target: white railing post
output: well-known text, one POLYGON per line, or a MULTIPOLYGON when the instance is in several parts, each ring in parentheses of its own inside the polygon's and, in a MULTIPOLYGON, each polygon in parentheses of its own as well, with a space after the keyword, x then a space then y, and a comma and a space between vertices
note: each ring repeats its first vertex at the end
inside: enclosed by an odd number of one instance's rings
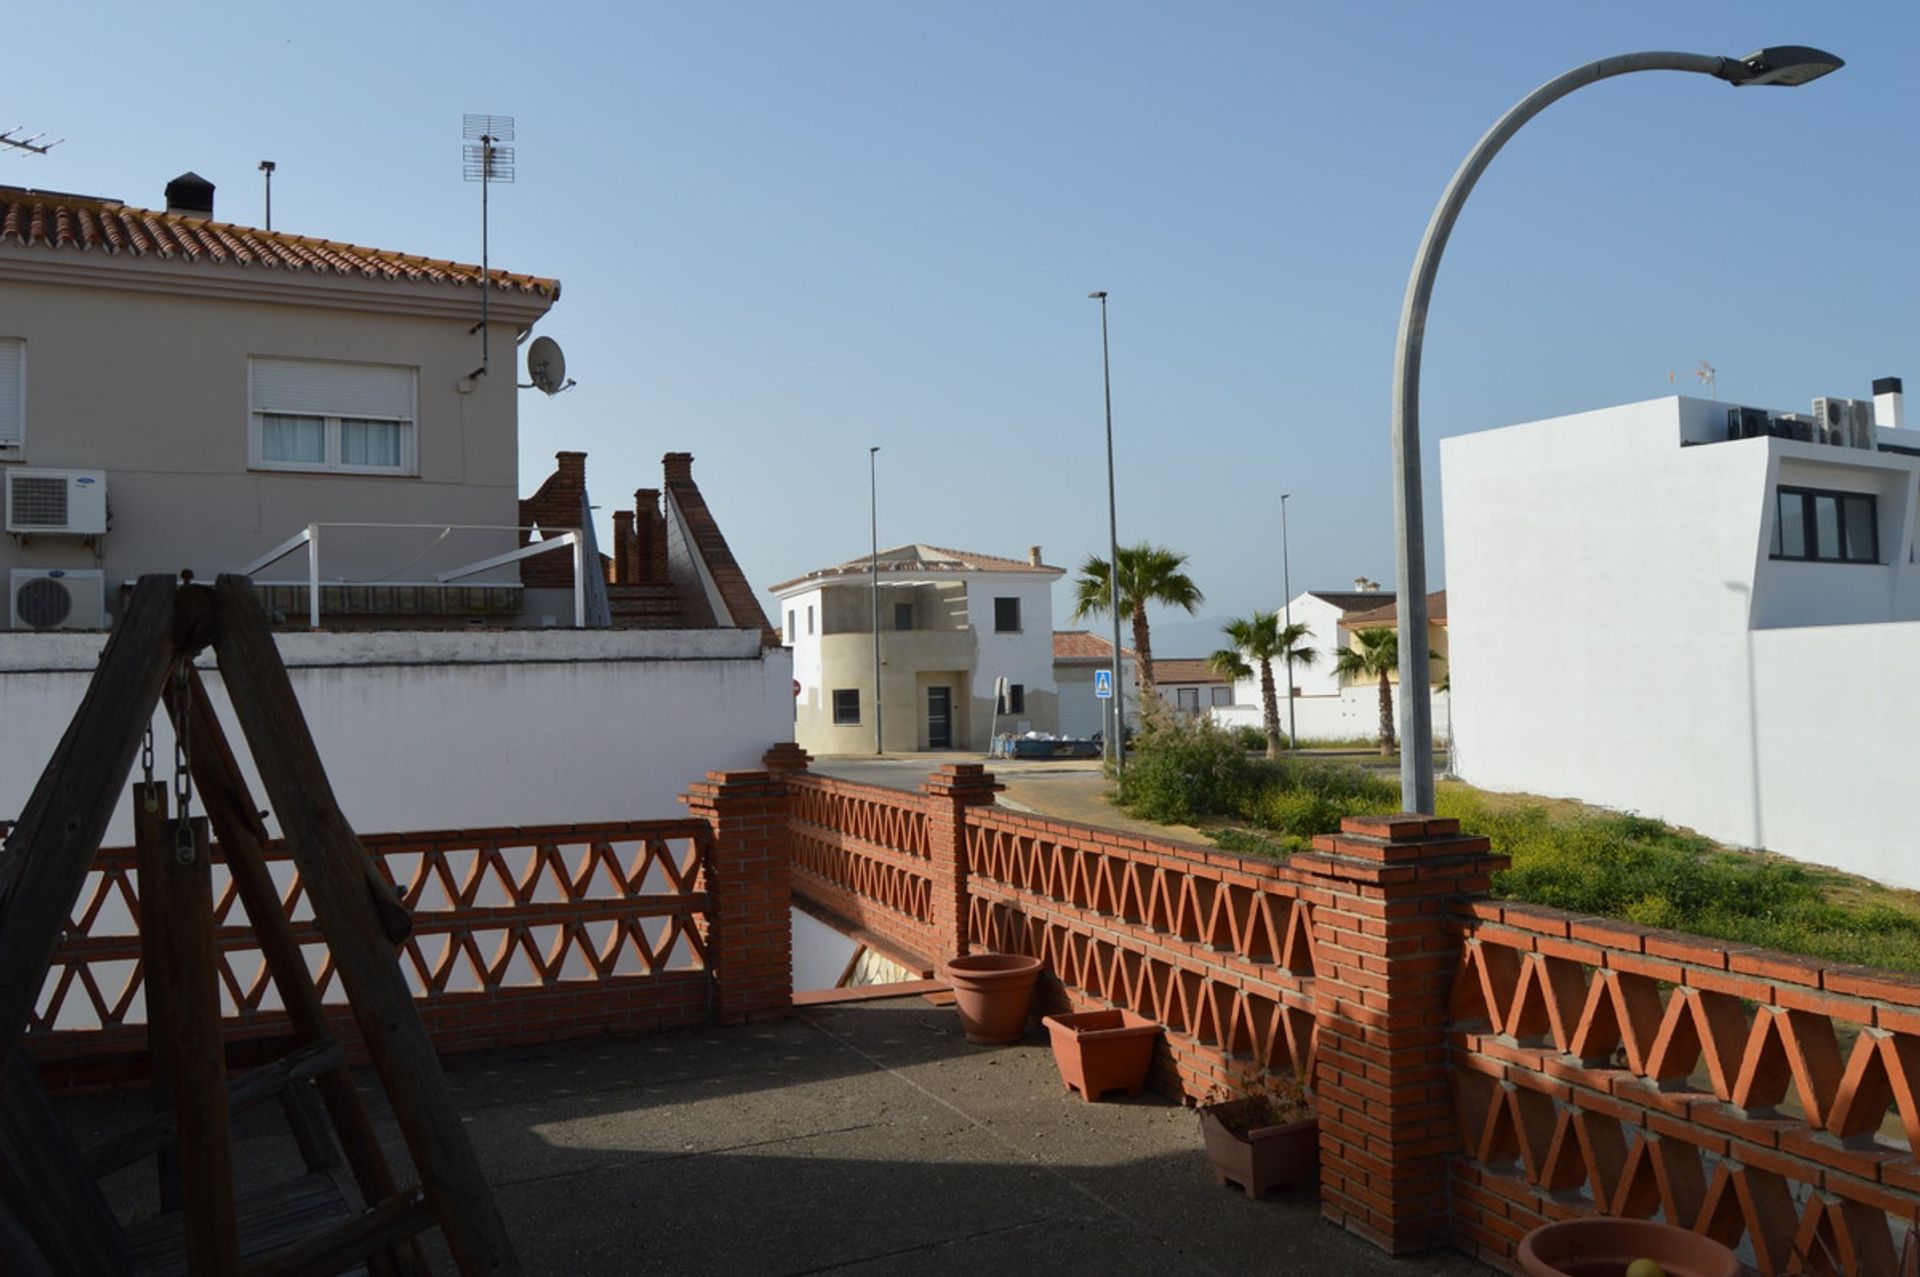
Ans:
POLYGON ((309 524, 307 531, 309 602, 309 626, 313 629, 320 629, 320 586, 318 524, 309 524))
POLYGON ((585 563, 584 531, 574 532, 571 550, 573 562, 573 603, 575 628, 585 628, 585 585, 584 581, 585 563))

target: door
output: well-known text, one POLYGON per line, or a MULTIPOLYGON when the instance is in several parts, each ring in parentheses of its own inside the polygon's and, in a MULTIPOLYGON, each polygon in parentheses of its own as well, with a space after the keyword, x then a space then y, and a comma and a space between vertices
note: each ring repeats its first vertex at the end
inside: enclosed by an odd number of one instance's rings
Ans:
POLYGON ((951 718, 951 688, 944 686, 936 686, 927 688, 927 710, 928 748, 932 750, 952 749, 951 718))

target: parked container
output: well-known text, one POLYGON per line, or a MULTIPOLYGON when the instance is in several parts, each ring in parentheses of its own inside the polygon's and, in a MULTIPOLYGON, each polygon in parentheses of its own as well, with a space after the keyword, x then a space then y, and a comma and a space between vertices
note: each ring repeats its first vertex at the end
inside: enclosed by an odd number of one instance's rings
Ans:
POLYGON ((1048 1030, 1054 1057, 1065 1087, 1079 1091, 1085 1101, 1095 1102, 1110 1090, 1124 1090, 1128 1096, 1139 1096, 1144 1087, 1160 1025, 1130 1011, 1116 1009, 1047 1016, 1041 1021, 1048 1030))

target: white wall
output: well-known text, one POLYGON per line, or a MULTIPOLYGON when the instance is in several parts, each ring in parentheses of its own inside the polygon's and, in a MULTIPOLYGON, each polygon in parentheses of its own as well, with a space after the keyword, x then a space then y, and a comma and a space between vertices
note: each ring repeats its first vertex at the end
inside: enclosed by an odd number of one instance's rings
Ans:
MULTIPOLYGON (((682 816, 677 796, 709 769, 757 769, 767 747, 791 738, 791 661, 785 649, 761 650, 757 631, 564 631, 382 632, 277 635, 336 794, 355 829, 368 832, 682 816)), ((85 691, 104 639, 97 634, 0 634, 0 819, 16 818, 85 691)), ((210 690, 237 753, 247 753, 218 679, 209 671, 210 690)), ((162 713, 155 722, 157 767, 171 768, 171 736, 162 713)), ((131 842, 124 801, 108 834, 109 845, 131 842)), ((257 802, 267 805, 255 772, 248 767, 257 802)))
MULTIPOLYGON (((1301 740, 1376 740, 1378 733, 1379 711, 1377 682, 1369 682, 1348 687, 1339 695, 1296 696, 1293 704, 1297 735, 1301 740)), ((1211 711, 1212 721, 1222 726, 1247 725, 1264 730, 1262 703, 1256 681, 1250 701, 1211 711)), ((1434 739, 1440 743, 1446 736, 1450 713, 1448 692, 1433 692, 1431 702, 1434 739)), ((1279 694, 1277 707, 1281 732, 1284 736, 1288 729, 1288 707, 1284 694, 1279 694)), ((1395 733, 1401 730, 1403 714, 1398 687, 1394 688, 1395 733)), ((1276 693, 1282 692, 1281 680, 1276 670, 1276 693)))
POLYGON ((992 689, 996 678, 1004 676, 1012 683, 1024 684, 1028 695, 1054 693, 1057 688, 1053 674, 1052 577, 1033 578, 1011 573, 976 573, 967 578, 967 616, 976 638, 974 680, 975 698, 985 704, 990 718, 992 689), (1012 596, 1020 600, 1020 630, 1010 633, 995 632, 995 599, 1012 596))
POLYGON ((1483 788, 1570 797, 1666 819, 1736 845, 1761 846, 1905 885, 1920 885, 1920 865, 1911 858, 1911 736, 1920 711, 1920 627, 1907 612, 1915 458, 1857 453, 1768 438, 1724 442, 1724 404, 1669 398, 1441 441, 1456 769, 1483 788), (1881 487, 1882 565, 1778 563, 1769 559, 1774 484, 1805 481, 1814 466, 1824 487, 1868 481, 1881 487))

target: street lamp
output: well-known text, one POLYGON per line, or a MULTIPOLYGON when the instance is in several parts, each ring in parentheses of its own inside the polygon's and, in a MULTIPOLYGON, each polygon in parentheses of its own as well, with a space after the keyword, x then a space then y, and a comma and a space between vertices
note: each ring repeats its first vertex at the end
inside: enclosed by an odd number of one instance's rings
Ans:
POLYGON ((881 649, 877 546, 877 456, 880 446, 876 445, 869 448, 870 464, 870 495, 871 551, 870 566, 872 605, 872 621, 874 652, 874 686, 873 709, 875 724, 875 755, 882 754, 881 649))
POLYGON ((1112 683, 1113 721, 1111 735, 1111 750, 1117 775, 1123 775, 1125 762, 1123 669, 1118 572, 1117 520, 1114 475, 1110 372, 1107 321, 1107 291, 1100 290, 1089 293, 1088 298, 1099 300, 1101 313, 1103 368, 1103 384, 1105 395, 1106 455, 1109 504, 1110 555, 1109 562, 1110 605, 1112 616, 1112 683))
MULTIPOLYGON (((1283 536, 1283 555, 1284 625, 1289 632, 1291 627, 1290 612, 1291 589, 1290 584, 1290 557, 1288 547, 1286 503, 1290 497, 1290 493, 1282 493, 1280 498, 1283 536)), ((1286 662, 1289 749, 1297 751, 1297 737, 1294 700, 1293 643, 1289 638, 1286 662)))
POLYGON ((1768 47, 1743 59, 1673 52, 1645 52, 1602 59, 1574 69, 1539 87, 1502 116, 1474 147, 1453 176, 1429 222, 1411 271, 1398 332, 1392 418, 1399 666, 1402 707, 1401 774, 1404 812, 1432 813, 1434 802, 1427 604, 1418 407, 1420 363, 1428 307, 1440 258, 1467 196, 1499 150, 1527 122, 1553 102, 1588 84, 1632 72, 1666 70, 1706 74, 1735 85, 1799 86, 1843 66, 1835 55, 1803 46, 1768 47))

